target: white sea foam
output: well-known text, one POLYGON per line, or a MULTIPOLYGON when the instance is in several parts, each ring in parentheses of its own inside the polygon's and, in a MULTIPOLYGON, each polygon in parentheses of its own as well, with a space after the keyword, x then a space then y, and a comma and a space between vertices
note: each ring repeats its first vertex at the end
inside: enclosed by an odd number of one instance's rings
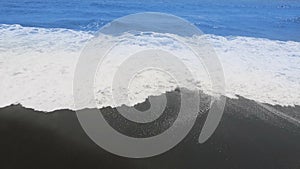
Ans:
MULTIPOLYGON (((0 25, 0 74, 1 80, 0 87, 1 91, 0 100, 0 106, 3 107, 11 104, 20 103, 25 106, 39 110, 48 111, 65 108, 74 109, 74 103, 72 93, 72 87, 75 67, 80 54, 84 46, 91 37, 93 37, 91 33, 66 29, 53 29, 45 28, 23 27, 19 25, 0 25)), ((226 83, 226 90, 227 96, 233 97, 239 95, 262 102, 273 104, 288 105, 300 105, 300 42, 285 41, 278 41, 259 38, 245 37, 225 37, 213 35, 204 35, 213 46, 223 66, 226 83)), ((131 103, 142 102, 148 95, 156 95, 172 89, 176 86, 175 82, 164 74, 156 73, 146 72, 137 76, 131 84, 131 103)), ((105 75, 110 76, 118 67, 107 64, 103 75, 97 75, 96 82, 100 84, 95 90, 98 106, 116 105, 106 97, 110 89, 110 83, 100 83, 105 79, 105 75)), ((179 44, 175 44, 163 43, 168 47, 172 47, 173 54, 181 56, 185 64, 189 64, 197 70, 203 69, 196 66, 195 61, 188 57, 189 52, 181 49, 179 44)), ((132 44, 114 51, 109 58, 114 58, 114 63, 117 63, 116 56, 123 52, 135 50, 142 50, 143 47, 132 44)), ((198 74, 199 81, 192 81, 203 90, 210 90, 210 84, 205 76, 198 74)), ((187 82, 191 81, 187 78, 187 82)))

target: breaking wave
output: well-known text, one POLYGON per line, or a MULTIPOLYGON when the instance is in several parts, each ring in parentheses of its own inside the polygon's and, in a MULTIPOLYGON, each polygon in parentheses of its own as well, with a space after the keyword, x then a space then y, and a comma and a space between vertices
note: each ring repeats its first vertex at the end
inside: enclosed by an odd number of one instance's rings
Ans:
MULTIPOLYGON (((93 32, 81 31, 59 28, 49 28, 23 27, 19 25, 6 25, 2 24, 0 27, 0 75, 2 82, 0 85, 1 92, 0 101, 0 107, 18 103, 37 110, 48 111, 65 108, 74 109, 74 104, 72 92, 73 78, 77 60, 83 48, 93 36, 93 32)), ((272 104, 287 105, 300 105, 300 42, 288 41, 281 41, 250 37, 230 36, 226 37, 213 35, 203 35, 212 45, 220 60, 223 67, 226 84, 226 95, 230 97, 234 97, 238 95, 261 102, 272 104)), ((164 75, 157 72, 152 72, 152 74, 146 73, 137 78, 131 89, 132 97, 132 104, 143 101, 150 95, 157 95, 166 91, 174 89, 177 85, 173 81, 164 75)), ((165 45, 176 55, 182 56, 183 62, 190 65, 201 72, 202 68, 193 63, 196 61, 188 57, 190 51, 180 47, 180 44, 173 43, 169 43, 167 39, 161 38, 160 42, 165 45)), ((113 101, 106 98, 110 85, 109 83, 103 83, 94 89, 99 107, 114 105, 113 101)), ((130 37, 122 47, 110 54, 114 56, 114 63, 122 52, 142 49, 143 45, 137 45, 134 38, 130 44, 130 37)), ((210 92, 210 84, 207 77, 200 73, 197 80, 193 82, 202 90, 210 92)), ((105 75, 111 75, 117 67, 108 65, 105 70, 105 75)), ((156 46, 161 44, 152 43, 150 38, 145 39, 138 39, 142 42, 156 46)), ((104 77, 100 77, 100 82, 104 77)))

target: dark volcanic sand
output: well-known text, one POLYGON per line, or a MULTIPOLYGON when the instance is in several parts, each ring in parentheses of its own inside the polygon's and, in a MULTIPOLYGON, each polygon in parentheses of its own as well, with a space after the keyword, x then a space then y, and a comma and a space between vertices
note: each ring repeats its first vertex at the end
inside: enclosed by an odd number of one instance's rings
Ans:
MULTIPOLYGON (((143 159, 131 159, 117 156, 103 150, 91 141, 81 127, 77 119, 74 111, 66 110, 60 110, 49 113, 37 112, 31 109, 25 108, 19 105, 8 106, 0 109, 0 151, 1 155, 0 166, 1 169, 14 169, 18 168, 43 169, 47 168, 52 169, 60 168, 65 169, 93 169, 97 168, 110 169, 114 168, 119 169, 227 169, 300 169, 300 128, 299 124, 292 123, 275 115, 255 102, 241 97, 238 99, 227 99, 225 111, 220 124, 211 138, 203 144, 196 143, 206 114, 199 115, 195 125, 186 138, 176 147, 165 153, 154 157, 143 159)), ((113 127, 116 121, 123 122, 126 127, 117 129, 121 132, 138 137, 145 137, 142 133, 146 133, 146 135, 153 135, 147 131, 146 126, 142 126, 134 132, 130 129, 136 127, 135 125, 125 121, 122 117, 114 113, 115 109, 109 107, 101 109, 107 119, 111 121, 113 127)), ((162 120, 167 119, 172 122, 172 116, 176 115, 176 107, 178 99, 178 91, 167 93, 168 101, 168 108, 164 113, 161 121, 157 121, 151 124, 154 133, 158 133, 168 128, 168 123, 164 124, 162 120), (152 126, 160 126, 156 128, 152 126)), ((296 117, 300 115, 300 106, 292 107, 271 106, 274 108, 296 117)), ((139 109, 147 109, 148 103, 146 102, 135 106, 139 109)))

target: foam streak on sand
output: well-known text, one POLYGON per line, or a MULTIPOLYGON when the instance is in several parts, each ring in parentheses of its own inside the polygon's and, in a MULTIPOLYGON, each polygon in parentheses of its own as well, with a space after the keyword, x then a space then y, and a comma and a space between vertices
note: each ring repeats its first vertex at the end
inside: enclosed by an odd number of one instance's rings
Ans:
POLYGON ((290 122, 298 126, 300 126, 300 122, 299 120, 284 113, 270 106, 260 103, 257 103, 261 106, 267 110, 280 117, 281 118, 285 119, 290 122))
MULTIPOLYGON (((0 25, 0 74, 2 82, 0 84, 1 93, 0 102, 1 107, 16 103, 20 103, 26 107, 47 111, 65 108, 74 109, 73 103, 72 90, 73 76, 77 60, 83 47, 92 36, 90 32, 77 31, 66 29, 55 29, 45 28, 23 27, 19 25, 0 25)), ((271 104, 290 105, 300 105, 300 42, 286 41, 278 41, 258 38, 246 37, 225 37, 213 35, 204 35, 212 44, 223 66, 226 83, 226 91, 228 96, 240 95, 250 99, 271 104)), ((141 102, 150 95, 166 92, 164 90, 173 89, 174 85, 171 81, 167 80, 155 86, 155 90, 148 90, 145 94, 143 89, 139 88, 133 90, 139 96, 133 102, 141 102)), ((99 101, 100 106, 113 104, 101 97, 99 101)), ((201 89, 207 89, 206 83, 201 81, 206 80, 199 78, 201 89)), ((143 77, 139 77, 138 82, 143 84, 143 77)), ((149 81, 149 75, 146 74, 145 80, 149 81)), ((184 62, 194 62, 186 58, 184 62)), ((96 89, 100 95, 106 91, 100 91, 96 89)), ((184 52, 177 49, 179 55, 184 52)), ((110 86, 101 86, 105 89, 110 86)), ((170 44, 175 48, 174 44, 170 44)), ((144 85, 136 85, 142 87, 144 85)))

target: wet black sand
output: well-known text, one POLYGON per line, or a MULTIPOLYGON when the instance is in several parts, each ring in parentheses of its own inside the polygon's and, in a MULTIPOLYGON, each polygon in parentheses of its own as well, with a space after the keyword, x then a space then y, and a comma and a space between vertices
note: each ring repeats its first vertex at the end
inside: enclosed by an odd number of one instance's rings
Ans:
MULTIPOLYGON (((3 169, 29 168, 34 169, 54 169, 58 168, 69 169, 93 169, 97 168, 110 169, 114 168, 119 169, 205 169, 300 169, 300 125, 281 118, 265 108, 253 101, 241 97, 238 99, 227 99, 224 115, 219 126, 211 138, 203 144, 196 143, 206 114, 202 114, 197 120, 195 125, 189 134, 181 143, 171 150, 163 154, 154 157, 143 159, 131 159, 117 156, 103 150, 91 141, 81 127, 76 117, 75 112, 68 110, 60 110, 49 113, 39 112, 25 108, 20 105, 13 105, 0 109, 0 168, 3 169)), ((164 114, 166 119, 177 111, 171 107, 175 105, 177 96, 176 92, 168 93, 169 107, 164 114)), ((271 107, 284 113, 292 115, 297 118, 300 113, 300 106, 292 107, 271 106, 271 107)), ((119 115, 114 114, 115 109, 107 107, 102 109, 107 119, 112 121, 112 127, 115 121, 123 121, 119 115)), ((127 128, 119 129, 122 132, 142 137, 139 133, 144 129, 137 130, 132 132, 131 127, 137 127, 132 124, 124 123, 127 128)), ((142 109, 148 107, 147 102, 136 106, 137 108, 142 109)), ((157 122, 154 126, 162 123, 157 122)), ((156 132, 162 132, 158 130, 156 132)))

